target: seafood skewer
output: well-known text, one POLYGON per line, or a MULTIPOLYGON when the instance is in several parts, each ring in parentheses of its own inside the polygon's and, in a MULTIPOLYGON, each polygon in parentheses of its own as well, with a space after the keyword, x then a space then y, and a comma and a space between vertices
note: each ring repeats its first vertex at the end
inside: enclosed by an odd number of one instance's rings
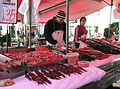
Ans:
POLYGON ((46 77, 41 73, 37 70, 34 72, 45 81, 50 84, 52 84, 52 82, 51 81, 46 78, 48 77, 46 77))

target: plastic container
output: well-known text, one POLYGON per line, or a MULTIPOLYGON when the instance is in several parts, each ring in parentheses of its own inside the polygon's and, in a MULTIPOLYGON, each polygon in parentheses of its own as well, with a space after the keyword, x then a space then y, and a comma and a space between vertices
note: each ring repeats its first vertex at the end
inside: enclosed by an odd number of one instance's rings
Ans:
POLYGON ((71 65, 75 66, 79 64, 78 63, 79 58, 77 57, 79 57, 79 53, 73 52, 71 53, 69 53, 66 55, 67 57, 68 64, 71 65))
POLYGON ((89 61, 79 61, 78 65, 82 67, 89 67, 89 61))

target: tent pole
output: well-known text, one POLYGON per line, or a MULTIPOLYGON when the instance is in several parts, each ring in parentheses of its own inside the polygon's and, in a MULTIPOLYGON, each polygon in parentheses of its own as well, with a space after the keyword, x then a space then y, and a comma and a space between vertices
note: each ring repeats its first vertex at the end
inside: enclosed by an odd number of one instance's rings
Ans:
POLYGON ((25 44, 24 39, 24 33, 23 22, 23 15, 21 13, 21 19, 22 17, 21 21, 22 27, 22 41, 24 44, 22 44, 24 47, 25 44))
POLYGON ((29 46, 31 49, 31 0, 29 0, 29 46))
POLYGON ((111 24, 111 22, 112 10, 113 4, 113 0, 111 0, 111 4, 110 7, 111 5, 110 14, 110 20, 109 24, 111 24))
POLYGON ((68 52, 68 45, 69 37, 68 39, 69 31, 69 0, 66 0, 66 55, 68 52))
POLYGON ((111 6, 110 13, 110 19, 109 24, 111 24, 111 19, 112 13, 113 1, 114 0, 111 0, 111 4, 110 4, 104 0, 103 0, 104 2, 110 6, 111 6))
MULTIPOLYGON (((113 0, 111 0, 111 6, 110 4, 111 8, 110 11, 110 15, 109 26, 111 24, 111 20, 112 12, 113 0)), ((110 29, 108 32, 108 36, 110 37, 110 29)))
POLYGON ((7 25, 7 29, 6 40, 6 53, 8 53, 8 23, 7 25))

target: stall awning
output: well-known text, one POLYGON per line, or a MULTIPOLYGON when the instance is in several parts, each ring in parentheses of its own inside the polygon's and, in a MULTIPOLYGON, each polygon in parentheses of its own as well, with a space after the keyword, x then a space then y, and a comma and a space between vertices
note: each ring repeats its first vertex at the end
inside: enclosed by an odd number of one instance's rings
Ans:
MULTIPOLYGON (((70 17, 69 20, 72 21, 78 19, 83 16, 86 16, 105 7, 106 5, 107 7, 107 4, 101 0, 70 0, 69 9, 69 13, 70 17)), ((42 0, 40 4, 39 5, 38 9, 39 13, 39 22, 45 22, 49 19, 56 15, 56 13, 60 10, 64 10, 66 13, 66 8, 65 1, 67 0, 42 0)), ((115 4, 120 0, 114 0, 114 4, 115 4)), ((111 0, 105 0, 106 2, 111 3, 111 0)))
MULTIPOLYGON (((70 0, 69 9, 69 16, 70 14, 69 19, 71 21, 78 19, 83 16, 86 16, 105 7, 108 5, 108 4, 107 5, 104 1, 108 2, 107 3, 111 3, 111 0, 103 0, 105 1, 101 0, 70 0)), ((54 16, 55 16, 58 11, 61 10, 65 11, 66 13, 66 0, 39 0, 40 3, 38 7, 39 17, 39 22, 45 22, 50 19, 54 16)), ((113 4, 118 4, 118 1, 120 0, 113 0, 113 4)), ((38 0, 32 0, 35 2, 33 3, 38 3, 38 0)))

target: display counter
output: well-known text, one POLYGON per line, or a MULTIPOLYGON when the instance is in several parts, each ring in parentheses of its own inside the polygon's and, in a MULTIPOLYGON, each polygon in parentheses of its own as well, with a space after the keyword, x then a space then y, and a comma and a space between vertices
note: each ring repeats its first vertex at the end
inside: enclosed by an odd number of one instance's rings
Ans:
POLYGON ((66 75, 66 78, 63 78, 59 80, 48 79, 52 82, 52 84, 44 85, 46 84, 38 85, 39 84, 33 81, 29 81, 27 78, 26 79, 24 75, 20 77, 14 79, 12 80, 16 83, 14 85, 5 87, 0 87, 0 89, 75 89, 87 84, 91 82, 93 82, 101 79, 106 73, 106 72, 98 68, 93 67, 84 68, 87 70, 87 72, 83 72, 81 75, 77 74, 71 74, 70 76, 66 75))
MULTIPOLYGON (((29 81, 24 75, 13 79, 13 80, 15 83, 14 85, 5 87, 0 87, 0 89, 4 88, 9 89, 34 89, 32 88, 39 89, 75 89, 80 87, 80 89, 87 89, 86 85, 87 86, 90 85, 91 87, 91 82, 95 82, 95 86, 96 85, 96 81, 99 80, 99 81, 98 85, 104 88, 107 87, 114 82, 114 81, 119 79, 119 74, 118 69, 120 69, 120 67, 117 63, 117 65, 113 65, 112 62, 113 60, 118 59, 120 58, 120 57, 119 53, 118 55, 111 55, 110 57, 100 60, 95 60, 90 62, 89 67, 86 67, 87 72, 84 72, 80 75, 76 74, 72 74, 69 76, 66 75, 66 78, 63 78, 59 80, 48 79, 53 83, 51 84, 46 84, 48 85, 42 84, 39 85, 39 84, 33 81, 29 81), (106 76, 103 78, 101 77, 106 76), (99 68, 96 68, 97 67, 99 68)), ((27 50, 22 50, 25 51, 27 50)), ((18 51, 19 53, 19 50, 18 51)))
POLYGON ((89 87, 96 86, 100 87, 104 89, 112 85, 112 84, 120 79, 120 55, 111 55, 110 57, 102 60, 98 60, 92 61, 90 62, 89 67, 94 67, 92 66, 97 67, 105 71, 106 73, 106 74, 102 79, 97 82, 92 82, 85 85, 79 88, 80 89, 88 89, 89 87))
POLYGON ((116 55, 111 55, 110 57, 100 60, 91 61, 89 64, 89 67, 98 67, 108 63, 112 62, 116 59, 120 58, 120 54, 116 55))

